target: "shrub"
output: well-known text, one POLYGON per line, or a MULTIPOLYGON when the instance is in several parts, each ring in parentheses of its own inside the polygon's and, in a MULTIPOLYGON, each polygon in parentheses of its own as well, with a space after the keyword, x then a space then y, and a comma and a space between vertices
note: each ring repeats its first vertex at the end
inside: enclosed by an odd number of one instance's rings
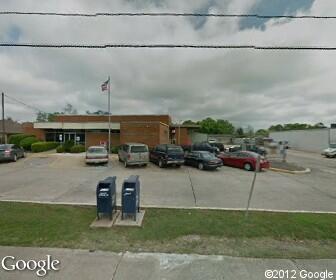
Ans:
POLYGON ((48 151, 54 149, 58 146, 58 143, 56 142, 36 142, 31 145, 31 150, 36 153, 39 152, 48 151))
POLYGON ((111 149, 111 153, 114 154, 118 154, 118 151, 119 147, 117 146, 112 146, 111 149))
POLYGON ((20 142, 24 139, 30 137, 35 137, 34 135, 20 134, 14 134, 16 135, 11 135, 8 140, 8 143, 11 144, 20 145, 20 142))
POLYGON ((22 140, 21 141, 19 145, 23 147, 25 149, 23 150, 27 150, 30 151, 31 149, 31 145, 34 143, 38 142, 38 140, 35 136, 33 137, 27 137, 22 140))
POLYGON ((65 151, 64 146, 63 145, 59 145, 56 149, 56 152, 59 153, 64 153, 65 151))
POLYGON ((74 145, 74 141, 72 140, 67 140, 66 142, 65 140, 64 146, 63 144, 64 150, 65 152, 70 153, 71 151, 71 149, 74 145))
POLYGON ((70 150, 71 153, 82 153, 86 151, 85 146, 83 145, 75 145, 71 147, 70 150))

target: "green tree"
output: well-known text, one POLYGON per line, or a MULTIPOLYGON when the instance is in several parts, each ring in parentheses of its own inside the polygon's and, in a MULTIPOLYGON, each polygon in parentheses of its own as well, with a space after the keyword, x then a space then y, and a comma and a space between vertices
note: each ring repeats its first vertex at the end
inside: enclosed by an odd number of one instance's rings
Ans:
POLYGON ((47 122, 48 120, 48 113, 39 111, 37 114, 36 119, 37 122, 47 122))
POLYGON ((258 136, 267 137, 269 136, 269 131, 265 129, 260 129, 256 131, 256 135, 258 136))
POLYGON ((219 120, 215 120, 211 118, 206 118, 198 123, 200 126, 200 132, 210 134, 233 134, 234 132, 234 127, 229 121, 220 119, 219 120))
POLYGON ((234 127, 229 121, 220 119, 218 120, 217 121, 217 129, 219 134, 233 134, 235 129, 234 127))
POLYGON ((236 134, 236 135, 240 137, 244 137, 245 136, 243 128, 239 127, 238 129, 237 127, 236 134))
POLYGON ((284 127, 280 124, 276 124, 278 125, 273 125, 268 129, 271 131, 280 131, 284 130, 284 127))
POLYGON ((42 112, 38 112, 37 114, 36 121, 39 122, 50 122, 55 121, 55 119, 56 115, 61 114, 63 114, 58 112, 50 113, 42 112))
POLYGON ((217 121, 211 118, 207 118, 201 121, 200 122, 200 132, 208 134, 218 134, 217 125, 217 121))
POLYGON ((187 120, 182 123, 185 125, 196 125, 197 123, 191 120, 187 120))

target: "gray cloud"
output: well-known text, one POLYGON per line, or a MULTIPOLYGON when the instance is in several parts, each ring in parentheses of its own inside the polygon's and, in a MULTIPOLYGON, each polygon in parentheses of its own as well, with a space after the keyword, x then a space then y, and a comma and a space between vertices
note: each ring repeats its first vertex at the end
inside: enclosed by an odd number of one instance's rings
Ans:
MULTIPOLYGON (((334 85, 336 53, 251 51, 243 50, 148 50, 110 49, 106 50, 0 49, 0 89, 9 95, 47 111, 60 111, 67 102, 71 103, 80 111, 106 109, 106 94, 100 93, 100 85, 110 74, 112 82, 112 113, 117 114, 133 114, 170 113, 175 119, 200 119, 208 116, 228 119, 237 125, 261 127, 266 127, 271 124, 301 121, 310 122, 335 122, 335 104, 334 85)), ((264 30, 253 28, 241 30, 239 19, 209 19, 198 25, 189 18, 100 18, 94 19, 72 18, 1 16, 0 21, 0 41, 10 40, 9 34, 21 42, 75 42, 98 43, 114 42, 155 43, 240 44, 251 43, 269 45, 336 45, 333 22, 317 21, 293 21, 271 20, 266 22, 264 30)), ((119 11, 172 11, 185 12, 207 10, 214 12, 226 12, 247 13, 258 1, 211 1, 199 0, 191 2, 173 0, 151 1, 64 1, 25 1, 25 5, 18 1, 6 1, 1 9, 74 12, 119 11)), ((7 104, 6 114, 20 120, 32 120, 35 112, 16 104, 7 104)), ((327 0, 314 2, 308 13, 325 15, 336 9, 336 3, 327 0)))

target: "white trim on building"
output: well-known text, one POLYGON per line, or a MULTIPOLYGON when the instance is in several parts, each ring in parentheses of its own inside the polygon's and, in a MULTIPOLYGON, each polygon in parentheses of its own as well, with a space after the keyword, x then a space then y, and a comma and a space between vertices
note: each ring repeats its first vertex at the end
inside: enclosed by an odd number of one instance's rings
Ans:
MULTIPOLYGON (((109 129, 109 123, 107 122, 78 122, 74 123, 66 122, 40 122, 38 123, 34 123, 34 128, 39 129, 71 129, 86 130, 88 129, 93 130, 97 129, 95 130, 109 129)), ((120 123, 111 123, 111 129, 114 130, 120 130, 120 123)))

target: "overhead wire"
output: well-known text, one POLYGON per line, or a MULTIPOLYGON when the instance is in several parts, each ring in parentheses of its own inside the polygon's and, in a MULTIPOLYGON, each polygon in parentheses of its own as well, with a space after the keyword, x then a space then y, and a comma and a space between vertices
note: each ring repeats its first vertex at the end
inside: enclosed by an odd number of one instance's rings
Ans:
POLYGON ((11 11, 0 11, 0 15, 25 15, 48 16, 52 16, 75 17, 141 17, 145 16, 160 17, 208 17, 231 18, 250 18, 269 19, 273 18, 302 19, 336 19, 336 16, 327 16, 305 15, 271 15, 249 14, 240 14, 218 13, 195 13, 179 12, 181 13, 173 12, 108 12, 86 13, 80 13, 48 12, 33 12, 11 11))
POLYGON ((172 48, 195 49, 240 49, 263 50, 310 50, 331 51, 336 51, 336 46, 276 46, 264 45, 266 46, 258 45, 231 45, 209 44, 143 44, 123 43, 91 44, 66 44, 44 43, 0 43, 0 47, 13 47, 36 48, 71 48, 94 49, 121 48, 137 48, 135 49, 144 48, 155 49, 172 48))

